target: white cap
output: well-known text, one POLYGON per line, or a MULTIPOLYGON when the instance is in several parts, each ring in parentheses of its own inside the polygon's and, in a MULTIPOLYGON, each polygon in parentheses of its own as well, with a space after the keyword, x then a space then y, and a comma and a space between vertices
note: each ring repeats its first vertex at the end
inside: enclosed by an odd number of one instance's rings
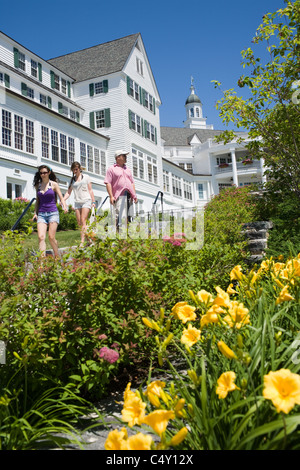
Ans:
POLYGON ((115 158, 121 155, 127 155, 130 153, 125 151, 125 150, 117 150, 115 153, 115 158))

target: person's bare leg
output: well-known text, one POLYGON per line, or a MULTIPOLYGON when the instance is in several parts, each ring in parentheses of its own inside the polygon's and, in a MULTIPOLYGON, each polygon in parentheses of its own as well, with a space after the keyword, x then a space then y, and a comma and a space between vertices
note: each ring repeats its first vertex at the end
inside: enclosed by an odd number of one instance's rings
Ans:
POLYGON ((81 243, 84 243, 86 235, 87 227, 87 220, 89 215, 90 209, 88 208, 82 208, 81 211, 81 243))
POLYGON ((39 249, 41 252, 43 256, 45 256, 46 248, 46 238, 47 228, 47 224, 43 223, 38 223, 37 225, 38 237, 39 245, 39 249))
POLYGON ((58 244, 56 238, 56 233, 58 224, 56 222, 52 222, 50 223, 49 224, 49 232, 48 230, 49 241, 53 250, 54 256, 55 258, 59 257, 58 246, 58 244))

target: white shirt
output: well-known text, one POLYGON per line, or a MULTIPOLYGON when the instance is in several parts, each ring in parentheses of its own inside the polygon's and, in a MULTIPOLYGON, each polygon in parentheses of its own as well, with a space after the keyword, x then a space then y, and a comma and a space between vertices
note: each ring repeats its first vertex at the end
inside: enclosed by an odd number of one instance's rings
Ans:
POLYGON ((80 176, 83 178, 79 181, 73 182, 71 187, 74 192, 74 199, 76 203, 82 203, 91 200, 91 197, 88 189, 88 185, 91 181, 89 176, 85 174, 80 176))

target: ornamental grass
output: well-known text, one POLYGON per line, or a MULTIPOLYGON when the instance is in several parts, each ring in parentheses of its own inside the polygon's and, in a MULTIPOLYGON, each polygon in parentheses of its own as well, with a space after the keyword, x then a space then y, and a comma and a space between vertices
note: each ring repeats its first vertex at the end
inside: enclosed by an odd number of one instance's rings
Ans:
POLYGON ((197 292, 189 291, 190 302, 180 301, 166 309, 161 308, 159 320, 148 317, 144 318, 145 332, 149 329, 155 333, 161 377, 168 371, 168 380, 155 380, 150 373, 146 384, 133 392, 129 382, 125 391, 120 430, 114 430, 108 434, 105 446, 108 450, 133 449, 235 450, 298 450, 300 446, 300 325, 299 321, 300 271, 300 254, 283 262, 271 258, 264 261, 256 268, 246 272, 238 264, 228 274, 228 287, 225 291, 218 286, 211 292, 201 289, 197 292))

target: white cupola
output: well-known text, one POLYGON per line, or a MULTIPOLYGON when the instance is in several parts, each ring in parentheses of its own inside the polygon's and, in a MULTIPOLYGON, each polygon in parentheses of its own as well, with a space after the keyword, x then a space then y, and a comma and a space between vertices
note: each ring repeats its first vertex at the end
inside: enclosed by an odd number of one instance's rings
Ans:
POLYGON ((203 118, 202 105, 200 98, 195 94, 195 88, 193 84, 193 78, 192 76, 191 81, 190 94, 186 100, 185 104, 186 112, 186 121, 184 121, 184 127, 189 128, 201 129, 212 128, 206 125, 206 118, 203 118))

